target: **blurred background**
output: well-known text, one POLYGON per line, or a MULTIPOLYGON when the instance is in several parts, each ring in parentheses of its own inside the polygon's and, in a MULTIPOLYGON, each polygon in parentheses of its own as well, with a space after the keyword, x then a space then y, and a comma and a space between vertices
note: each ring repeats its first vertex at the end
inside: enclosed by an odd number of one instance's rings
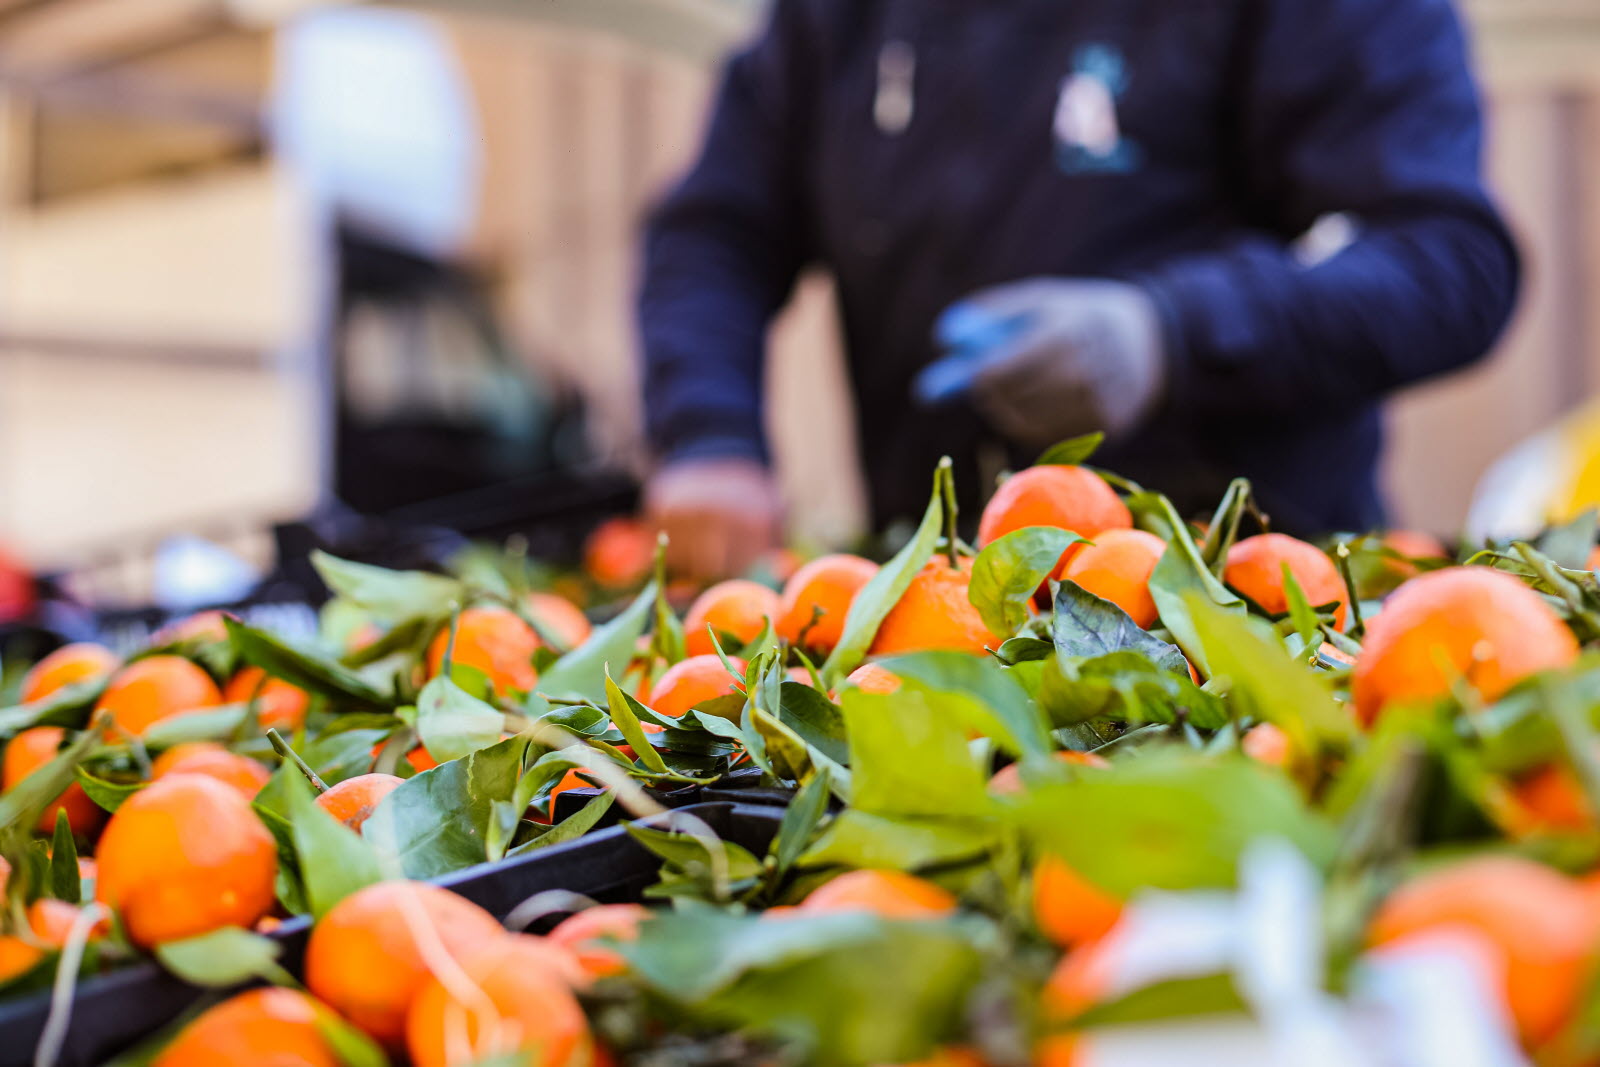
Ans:
MULTIPOLYGON (((0 543, 35 570, 100 570, 138 586, 149 558, 175 532, 202 536, 259 563, 271 550, 269 527, 340 500, 362 513, 428 522, 468 511, 488 530, 502 508, 598 513, 628 507, 628 474, 642 468, 630 306, 638 222, 644 209, 695 148, 717 55, 755 26, 760 0, 459 0, 377 7, 284 0, 0 0, 0 543)), ((1447 535, 1460 528, 1477 481, 1496 456, 1600 391, 1600 0, 1466 0, 1492 120, 1489 172, 1525 248, 1529 280, 1515 323, 1494 360, 1471 373, 1410 393, 1392 407, 1386 484, 1398 523, 1447 535)), ((768 384, 773 437, 794 535, 813 544, 843 542, 861 528, 863 504, 826 278, 808 280, 778 331, 768 384)))

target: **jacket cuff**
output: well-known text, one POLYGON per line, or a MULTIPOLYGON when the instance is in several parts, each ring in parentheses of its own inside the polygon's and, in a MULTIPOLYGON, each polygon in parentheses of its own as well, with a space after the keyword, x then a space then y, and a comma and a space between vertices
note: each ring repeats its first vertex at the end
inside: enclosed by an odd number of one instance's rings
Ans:
POLYGON ((668 466, 684 462, 713 459, 748 459, 766 466, 770 465, 770 459, 765 442, 737 435, 724 434, 694 437, 676 443, 668 448, 658 450, 657 457, 661 466, 668 466))

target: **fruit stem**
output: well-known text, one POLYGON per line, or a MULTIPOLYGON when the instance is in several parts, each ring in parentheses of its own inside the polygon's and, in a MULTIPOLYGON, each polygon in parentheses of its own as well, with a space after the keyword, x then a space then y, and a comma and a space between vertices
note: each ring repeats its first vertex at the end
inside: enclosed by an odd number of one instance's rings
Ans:
POLYGON ((284 760, 291 762, 306 778, 318 794, 328 791, 328 786, 282 737, 275 728, 269 728, 266 733, 268 739, 272 746, 284 760))
POLYGON ((1364 623, 1360 600, 1350 564, 1350 550, 1348 544, 1342 541, 1335 547, 1335 554, 1339 569, 1346 588, 1351 624, 1347 633, 1358 641, 1364 634, 1364 623))
POLYGON ((945 524, 946 553, 950 566, 953 570, 959 568, 957 525, 958 511, 953 476, 953 462, 949 456, 943 456, 940 461, 936 475, 940 486, 945 524))

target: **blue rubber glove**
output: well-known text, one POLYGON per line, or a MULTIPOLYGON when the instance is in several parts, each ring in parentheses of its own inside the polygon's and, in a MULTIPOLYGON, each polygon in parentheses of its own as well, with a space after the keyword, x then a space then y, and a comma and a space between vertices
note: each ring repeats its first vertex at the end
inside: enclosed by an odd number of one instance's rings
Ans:
POLYGON ((948 308, 935 325, 935 339, 948 355, 925 368, 914 382, 914 395, 923 404, 935 404, 966 395, 998 431, 1020 444, 1043 447, 1065 438, 1100 430, 1112 436, 1132 430, 1159 401, 1165 381, 1166 354, 1159 315, 1153 300, 1137 285, 1112 281, 1043 278, 1013 283, 980 292, 948 308))

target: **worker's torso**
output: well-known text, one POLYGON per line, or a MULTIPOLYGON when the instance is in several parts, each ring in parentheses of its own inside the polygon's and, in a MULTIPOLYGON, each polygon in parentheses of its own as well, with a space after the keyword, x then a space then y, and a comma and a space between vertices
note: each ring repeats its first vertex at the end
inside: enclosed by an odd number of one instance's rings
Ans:
MULTIPOLYGON (((806 184, 818 259, 836 275, 861 411, 862 443, 880 515, 905 512, 924 487, 905 473, 932 464, 942 450, 968 454, 984 431, 968 411, 918 412, 908 402, 910 378, 934 355, 928 331, 942 308, 979 288, 1033 276, 1131 276, 1178 253, 1221 246, 1244 230, 1275 230, 1236 147, 1247 87, 1231 83, 1249 68, 1246 0, 810 0, 820 48, 815 96, 806 103, 806 184)), ((1203 496, 1234 467, 1247 467, 1255 445, 1224 426, 1208 431, 1167 419, 1104 457, 1183 495, 1203 496)))

